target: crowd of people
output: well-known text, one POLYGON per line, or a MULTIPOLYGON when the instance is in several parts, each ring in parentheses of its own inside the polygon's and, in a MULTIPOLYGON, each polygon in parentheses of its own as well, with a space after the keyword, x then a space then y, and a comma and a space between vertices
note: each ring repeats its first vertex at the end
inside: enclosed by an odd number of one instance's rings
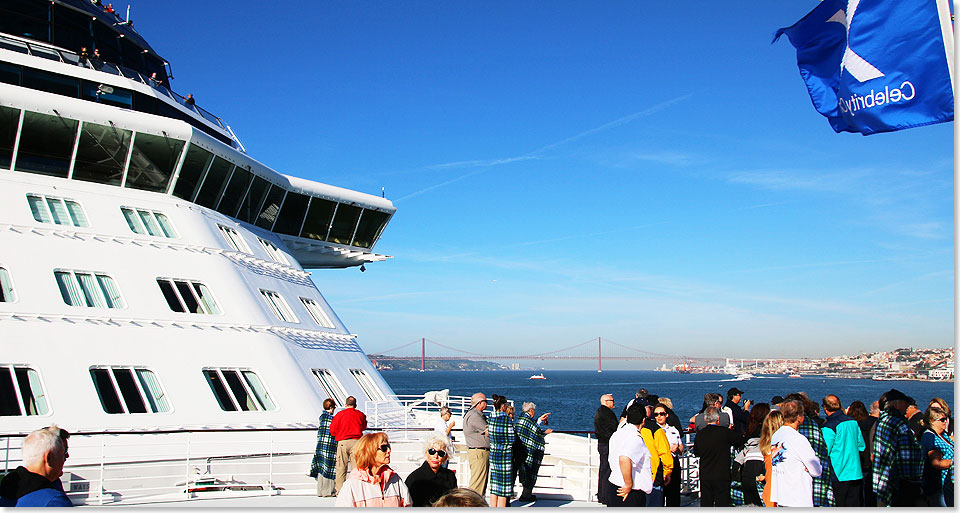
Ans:
POLYGON ((932 506, 953 507, 953 458, 952 413, 945 400, 933 397, 922 411, 914 399, 893 388, 868 407, 856 400, 845 409, 837 395, 828 394, 819 405, 802 392, 772 398, 769 403, 741 402, 743 391, 731 387, 725 404, 720 394, 706 393, 700 413, 691 417, 685 430, 673 410, 671 401, 640 389, 617 418, 612 394, 603 395, 594 419, 600 462, 597 500, 608 506, 679 506, 678 479, 673 479, 683 448, 680 432, 694 433, 692 452, 699 460, 700 505, 704 507, 738 505, 820 507, 932 506))

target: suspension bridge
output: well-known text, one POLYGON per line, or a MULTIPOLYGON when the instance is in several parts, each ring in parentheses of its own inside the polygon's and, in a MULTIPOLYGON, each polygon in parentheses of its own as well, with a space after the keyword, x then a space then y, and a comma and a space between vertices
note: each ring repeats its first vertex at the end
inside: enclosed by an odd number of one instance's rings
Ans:
POLYGON ((574 360, 597 360, 598 371, 603 371, 603 361, 653 360, 683 364, 693 364, 708 365, 714 363, 723 363, 727 358, 719 357, 688 356, 676 354, 658 353, 630 347, 601 337, 597 337, 578 344, 547 352, 532 354, 484 354, 468 351, 423 338, 368 356, 378 362, 393 361, 420 361, 423 371, 427 361, 474 360, 488 361, 507 360, 549 360, 553 361, 574 360), (444 356, 427 354, 428 344, 431 349, 440 348, 444 356), (419 354, 414 353, 419 345, 419 354))

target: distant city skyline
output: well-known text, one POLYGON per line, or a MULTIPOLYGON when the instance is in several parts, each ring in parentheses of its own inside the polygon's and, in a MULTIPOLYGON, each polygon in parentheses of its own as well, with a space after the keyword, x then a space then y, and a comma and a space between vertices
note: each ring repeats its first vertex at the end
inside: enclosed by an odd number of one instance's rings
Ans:
POLYGON ((283 173, 378 195, 382 189, 399 209, 374 250, 395 258, 359 269, 313 271, 314 282, 368 354, 423 338, 481 353, 543 352, 600 337, 654 352, 709 356, 808 357, 909 347, 945 347, 954 345, 954 128, 952 123, 870 136, 835 134, 813 107, 796 66, 795 50, 785 39, 771 45, 775 29, 793 24, 817 5, 817 1, 714 3, 569 2, 456 4, 432 1, 411 3, 273 2, 193 2, 184 10, 137 0, 130 11, 137 28, 173 69, 172 87, 230 123, 252 157, 283 173))

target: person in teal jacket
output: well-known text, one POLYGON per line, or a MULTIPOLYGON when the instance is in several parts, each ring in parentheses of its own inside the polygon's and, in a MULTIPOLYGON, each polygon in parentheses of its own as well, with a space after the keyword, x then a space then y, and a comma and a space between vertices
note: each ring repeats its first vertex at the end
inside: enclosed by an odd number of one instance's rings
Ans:
POLYGON ((860 452, 865 450, 866 446, 859 425, 855 419, 844 414, 839 397, 831 394, 823 398, 822 405, 827 417, 826 421, 821 430, 827 447, 831 465, 833 469, 832 484, 837 507, 863 507, 862 498, 863 475, 860 463, 860 452))

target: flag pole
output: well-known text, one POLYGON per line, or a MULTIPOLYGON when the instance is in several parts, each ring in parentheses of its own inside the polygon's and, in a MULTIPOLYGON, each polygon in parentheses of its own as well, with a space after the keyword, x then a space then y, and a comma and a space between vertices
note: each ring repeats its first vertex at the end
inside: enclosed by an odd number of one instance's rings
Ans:
POLYGON ((942 36, 951 84, 951 90, 954 90, 954 32, 949 0, 936 0, 942 36))

